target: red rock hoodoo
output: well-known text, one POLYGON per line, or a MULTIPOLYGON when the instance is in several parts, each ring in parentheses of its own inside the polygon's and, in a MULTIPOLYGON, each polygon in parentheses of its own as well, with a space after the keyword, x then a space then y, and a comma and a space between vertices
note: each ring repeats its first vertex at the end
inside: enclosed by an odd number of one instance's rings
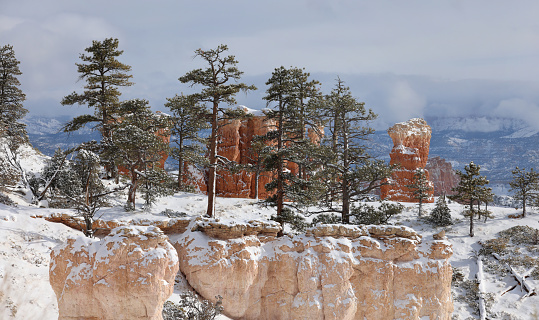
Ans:
POLYGON ((433 184, 434 192, 434 196, 449 195, 453 194, 452 188, 456 187, 459 183, 459 179, 452 167, 451 163, 447 162, 446 160, 439 157, 433 157, 429 159, 425 168, 429 172, 430 178, 433 184))
MULTIPOLYGON (((240 165, 255 167, 258 161, 258 156, 251 146, 254 136, 262 136, 276 128, 276 122, 260 115, 255 115, 243 120, 226 120, 220 123, 220 127, 218 131, 219 141, 217 153, 221 156, 240 165)), ((231 172, 227 170, 218 170, 217 175, 216 188, 217 196, 223 197, 256 198, 258 189, 258 198, 265 199, 273 194, 265 190, 265 185, 273 180, 274 172, 263 171, 259 173, 257 182, 257 176, 254 171, 242 170, 235 172, 231 172)), ((194 186, 199 192, 207 192, 207 183, 204 172, 201 172, 190 166, 186 166, 186 170, 190 173, 190 177, 186 182, 194 186)), ((311 129, 306 132, 312 143, 319 143, 322 138, 311 129)), ((292 173, 296 173, 298 169, 297 165, 293 163, 289 163, 287 167, 292 173)))
MULTIPOLYGON (((390 154, 390 165, 398 164, 401 167, 394 171, 389 185, 382 186, 381 191, 381 198, 394 201, 415 202, 419 202, 414 198, 413 191, 406 187, 413 182, 413 176, 417 168, 425 168, 427 163, 429 151, 431 134, 432 130, 425 120, 419 118, 415 118, 406 122, 398 123, 388 129, 388 133, 392 139, 394 144, 390 154)), ((433 202, 432 198, 423 202, 433 202)), ((427 178, 429 174, 427 170, 427 178)))
MULTIPOLYGON (((234 120, 227 123, 222 123, 219 131, 220 139, 220 143, 218 147, 218 154, 241 165, 255 165, 258 155, 252 150, 251 145, 253 138, 258 135, 262 136, 275 128, 274 122, 262 116, 254 116, 244 120, 234 120)), ((243 170, 234 173, 224 170, 219 170, 216 187, 218 196, 227 197, 256 198, 256 175, 254 172, 243 170)), ((258 198, 266 198, 271 194, 266 191, 264 186, 271 181, 272 172, 261 172, 258 178, 258 198)))

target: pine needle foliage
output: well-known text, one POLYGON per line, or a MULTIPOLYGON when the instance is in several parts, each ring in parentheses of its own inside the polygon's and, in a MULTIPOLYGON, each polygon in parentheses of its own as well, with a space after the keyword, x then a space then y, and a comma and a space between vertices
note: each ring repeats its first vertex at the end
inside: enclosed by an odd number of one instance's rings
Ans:
POLYGON ((512 171, 513 179, 510 183, 510 191, 513 191, 513 197, 517 200, 522 204, 522 216, 525 217, 526 215, 526 207, 531 203, 536 202, 539 197, 539 173, 532 168, 527 172, 525 168, 519 169, 521 168, 517 167, 512 171))
POLYGON ((170 119, 167 115, 152 113, 148 101, 141 99, 134 99, 123 102, 119 109, 123 116, 120 122, 116 122, 114 128, 114 137, 110 150, 114 155, 116 161, 115 165, 125 168, 130 179, 126 209, 134 210, 137 189, 141 183, 145 183, 145 208, 151 206, 156 196, 167 194, 157 190, 151 195, 147 193, 149 187, 168 183, 162 173, 156 173, 160 170, 159 163, 164 155, 168 154, 168 142, 164 139, 168 134, 170 119))
POLYGON ((451 216, 451 212, 448 206, 444 195, 438 198, 435 207, 430 214, 429 221, 436 226, 448 226, 453 224, 451 216))
POLYGON ((324 194, 320 199, 325 212, 333 212, 340 215, 343 223, 350 223, 350 217, 353 211, 352 204, 360 201, 370 193, 385 183, 385 178, 390 176, 392 168, 383 161, 373 158, 368 152, 368 148, 365 144, 370 135, 374 133, 373 129, 369 127, 369 122, 377 118, 371 109, 365 109, 365 102, 359 102, 352 94, 349 88, 345 86, 343 80, 337 79, 337 83, 331 93, 327 95, 321 105, 322 117, 329 133, 322 142, 325 149, 324 165, 317 173, 317 181, 324 185, 324 194))
MULTIPOLYGON (((132 68, 128 65, 121 63, 117 58, 123 54, 123 50, 119 50, 119 40, 112 38, 108 38, 102 41, 92 41, 92 45, 85 49, 86 53, 79 56, 83 63, 76 63, 79 79, 86 82, 83 93, 74 92, 64 97, 61 102, 62 105, 85 105, 94 109, 94 113, 81 115, 76 117, 64 125, 63 132, 70 132, 76 131, 89 124, 94 124, 94 129, 101 131, 103 150, 105 151, 112 146, 112 132, 114 124, 121 116, 119 112, 120 102, 119 98, 121 94, 119 88, 133 85, 129 80, 132 76, 128 73, 132 68)), ((116 176, 112 164, 114 159, 109 159, 104 155, 113 156, 113 153, 109 152, 100 156, 108 163, 107 168, 110 176, 116 176)))
POLYGON ((237 67, 238 62, 233 55, 225 55, 229 48, 225 45, 220 45, 215 49, 206 50, 200 49, 195 50, 195 57, 199 57, 207 63, 207 69, 200 68, 191 71, 179 78, 180 82, 202 87, 200 91, 192 95, 192 99, 198 103, 209 103, 209 121, 211 129, 211 133, 208 141, 209 148, 208 157, 209 162, 208 185, 208 202, 206 216, 213 217, 215 213, 216 179, 216 175, 219 159, 217 152, 217 146, 219 141, 218 132, 221 120, 239 118, 246 115, 244 110, 240 109, 233 110, 224 108, 224 105, 236 105, 235 95, 241 91, 257 90, 255 86, 238 82, 243 73, 237 67))
POLYGON ((460 179, 459 184, 451 190, 456 194, 449 196, 450 199, 467 204, 469 209, 466 212, 466 216, 469 217, 470 225, 470 229, 469 233, 470 237, 474 237, 474 215, 476 214, 476 210, 474 207, 474 203, 479 203, 485 198, 488 193, 485 186, 489 183, 485 176, 480 175, 480 166, 475 164, 472 160, 471 164, 465 166, 465 172, 458 170, 456 172, 460 179))
POLYGON ((421 168, 417 168, 413 176, 413 180, 411 184, 407 186, 412 192, 414 199, 419 200, 418 207, 418 213, 419 217, 422 217, 422 203, 426 200, 432 199, 430 193, 433 189, 432 184, 428 179, 425 169, 421 168))
POLYGON ((323 186, 313 178, 314 173, 320 166, 321 149, 318 143, 320 139, 322 124, 319 105, 322 98, 318 81, 309 79, 310 74, 299 68, 292 67, 290 68, 280 67, 275 69, 268 81, 265 99, 269 108, 265 113, 268 123, 274 123, 266 135, 260 138, 269 145, 264 150, 264 164, 265 170, 275 172, 275 179, 265 186, 266 190, 275 192, 274 196, 267 198, 266 203, 275 206, 277 213, 276 218, 283 227, 290 214, 285 205, 297 209, 314 203, 319 199, 323 186))
POLYGON ((22 90, 19 88, 21 84, 17 77, 23 74, 19 68, 20 61, 16 59, 13 46, 8 44, 0 47, 0 138, 6 138, 11 150, 15 151, 21 143, 28 141, 25 126, 21 121, 28 111, 24 108, 23 103, 26 97, 22 90))
POLYGON ((208 119, 209 113, 205 105, 198 102, 194 96, 188 96, 181 94, 167 99, 166 107, 172 111, 172 125, 171 129, 172 139, 174 146, 171 151, 171 156, 178 161, 178 171, 177 188, 183 192, 188 188, 185 182, 189 179, 186 169, 187 165, 196 165, 200 167, 207 167, 207 159, 204 154, 206 141, 201 135, 201 130, 208 129, 209 127, 208 119))

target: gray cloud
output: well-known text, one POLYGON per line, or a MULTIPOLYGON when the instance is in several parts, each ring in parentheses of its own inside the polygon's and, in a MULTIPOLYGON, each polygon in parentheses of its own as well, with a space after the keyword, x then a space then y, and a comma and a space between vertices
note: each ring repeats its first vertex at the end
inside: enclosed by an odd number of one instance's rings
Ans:
POLYGON ((183 1, 169 0, 149 1, 139 0, 91 1, 54 0, 43 2, 24 0, 11 1, 2 0, 0 16, 0 38, 3 42, 13 44, 23 72, 22 87, 28 98, 26 105, 31 113, 52 114, 70 114, 86 112, 86 108, 59 106, 60 99, 74 90, 81 91, 83 83, 77 81, 76 64, 79 55, 92 41, 117 36, 124 53, 120 60, 132 66, 135 86, 123 90, 125 98, 147 98, 156 109, 161 109, 166 97, 191 90, 178 82, 177 78, 191 69, 202 66, 202 62, 193 58, 194 49, 209 48, 225 42, 239 61, 247 82, 255 83, 261 90, 247 96, 239 95, 239 103, 257 108, 263 107, 264 83, 273 69, 281 65, 304 67, 323 82, 325 91, 330 91, 338 74, 348 83, 355 95, 380 115, 379 126, 385 126, 417 116, 429 117, 473 115, 507 117, 525 120, 532 124, 530 115, 536 115, 539 102, 537 78, 539 71, 539 23, 535 16, 539 9, 539 2, 524 0, 516 4, 499 0, 480 1, 446 0, 433 2, 417 1, 325 1, 319 0, 277 1, 183 1))

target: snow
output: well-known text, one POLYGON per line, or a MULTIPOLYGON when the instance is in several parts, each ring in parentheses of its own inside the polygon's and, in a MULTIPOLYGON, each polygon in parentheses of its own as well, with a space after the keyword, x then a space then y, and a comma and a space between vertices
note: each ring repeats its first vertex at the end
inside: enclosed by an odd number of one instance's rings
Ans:
MULTIPOLYGON (((15 207, 10 207, 0 204, 0 319, 58 319, 58 312, 55 294, 49 284, 49 265, 51 248, 61 244, 65 244, 68 238, 76 238, 74 246, 86 245, 93 240, 84 237, 82 233, 63 225, 31 217, 36 215, 47 216, 55 214, 75 214, 74 210, 41 208, 30 205, 28 199, 11 193, 10 197, 19 205, 15 207)), ((453 218, 458 220, 454 226, 445 228, 448 241, 453 245, 453 255, 450 259, 452 266, 459 268, 468 280, 474 279, 478 271, 476 254, 480 247, 479 242, 494 238, 498 232, 520 224, 538 228, 539 211, 531 210, 524 219, 510 219, 507 215, 521 213, 513 208, 489 207, 495 217, 485 222, 475 222, 475 234, 473 238, 468 236, 468 220, 459 214, 464 210, 460 204, 449 203, 453 218)), ((98 215, 103 219, 129 222, 138 221, 172 220, 162 213, 166 209, 185 213, 190 217, 204 215, 206 208, 206 198, 202 194, 178 193, 172 196, 161 198, 149 212, 139 210, 132 213, 125 213, 122 207, 123 199, 115 199, 115 207, 103 208, 98 215)), ((483 270, 482 289, 487 293, 493 294, 495 302, 491 308, 491 312, 511 314, 514 319, 530 319, 530 315, 539 311, 539 295, 524 297, 526 293, 517 288, 502 295, 500 294, 517 283, 510 275, 502 278, 483 270)), ((273 209, 258 206, 255 200, 249 199, 217 198, 216 213, 222 223, 241 224, 252 220, 267 219, 274 213, 273 209)), ((442 230, 418 220, 415 204, 404 204, 406 208, 403 213, 389 222, 413 229, 423 236, 423 242, 442 230)), ((455 308, 454 319, 466 319, 470 317, 476 317, 470 307, 462 302, 454 301, 455 308)), ((176 278, 175 291, 170 300, 178 301, 180 293, 189 287, 181 274, 176 278)), ((257 249, 249 249, 248 254, 255 258, 262 256, 275 256, 275 252, 267 252, 257 249)), ((350 245, 350 241, 346 239, 328 239, 328 245, 350 245)), ((314 307, 320 307, 320 293, 311 300, 294 302, 306 303, 314 307)), ((28 166, 39 168, 42 158, 26 160, 28 166)), ((202 235, 192 245, 201 246, 208 245, 202 235)), ((528 278, 529 284, 535 288, 539 288, 539 281, 528 278)), ((424 204, 425 211, 429 212, 434 208, 434 203, 424 204)), ((183 235, 174 235, 172 241, 184 241, 183 235)), ((206 257, 195 257, 201 265, 206 257)), ((100 252, 101 258, 106 259, 108 252, 100 252)), ((115 245, 122 245, 119 236, 115 245)), ((282 238, 276 241, 293 242, 282 238)), ((335 254, 335 260, 344 258, 335 254)), ((521 275, 528 270, 518 270, 521 275)), ((306 260, 305 264, 314 263, 306 260)), ((380 290, 379 295, 386 294, 380 290)), ((148 259, 156 258, 149 255, 148 259)))

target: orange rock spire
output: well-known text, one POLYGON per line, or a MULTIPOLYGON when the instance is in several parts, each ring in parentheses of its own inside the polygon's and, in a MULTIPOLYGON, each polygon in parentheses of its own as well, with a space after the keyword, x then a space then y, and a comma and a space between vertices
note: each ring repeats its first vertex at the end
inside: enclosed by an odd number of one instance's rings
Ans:
MULTIPOLYGON (((400 167, 394 171, 389 185, 381 187, 381 198, 394 201, 417 202, 418 200, 414 199, 413 191, 406 187, 413 182, 413 176, 417 168, 425 168, 427 163, 429 151, 432 130, 425 120, 417 117, 406 122, 398 123, 388 129, 388 133, 392 139, 394 144, 390 154, 390 165, 398 164, 400 167)), ((424 202, 433 202, 432 198, 424 202)), ((427 177, 429 176, 427 171, 427 177)))

